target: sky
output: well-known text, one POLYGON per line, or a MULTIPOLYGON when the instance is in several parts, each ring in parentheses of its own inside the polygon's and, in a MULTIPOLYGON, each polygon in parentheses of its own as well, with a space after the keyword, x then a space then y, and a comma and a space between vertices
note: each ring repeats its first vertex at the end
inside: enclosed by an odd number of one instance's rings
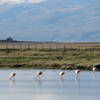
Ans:
POLYGON ((16 40, 31 41, 37 41, 44 42, 48 41, 55 42, 99 42, 100 40, 100 0, 0 0, 0 40, 5 39, 9 37, 11 37, 16 40))

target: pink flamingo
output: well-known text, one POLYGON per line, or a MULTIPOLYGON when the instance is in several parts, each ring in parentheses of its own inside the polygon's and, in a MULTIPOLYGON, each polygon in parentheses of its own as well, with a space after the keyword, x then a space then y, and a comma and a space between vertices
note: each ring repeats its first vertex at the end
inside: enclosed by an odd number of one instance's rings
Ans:
POLYGON ((93 79, 97 78, 96 77, 96 72, 95 74, 96 68, 97 67, 93 67, 92 69, 93 73, 93 79))
POLYGON ((60 72, 59 74, 61 78, 63 77, 65 73, 64 72, 60 72))
POLYGON ((76 79, 79 79, 79 75, 80 71, 78 68, 76 71, 75 69, 76 79))
POLYGON ((96 67, 94 67, 92 69, 94 73, 96 71, 96 67))
POLYGON ((16 73, 12 72, 13 73, 10 73, 9 78, 11 81, 12 78, 15 79, 16 73))
POLYGON ((39 78, 40 80, 40 76, 44 73, 40 71, 38 72, 36 72, 36 78, 39 78))
POLYGON ((59 75, 61 79, 62 79, 65 73, 66 72, 60 72, 59 75))

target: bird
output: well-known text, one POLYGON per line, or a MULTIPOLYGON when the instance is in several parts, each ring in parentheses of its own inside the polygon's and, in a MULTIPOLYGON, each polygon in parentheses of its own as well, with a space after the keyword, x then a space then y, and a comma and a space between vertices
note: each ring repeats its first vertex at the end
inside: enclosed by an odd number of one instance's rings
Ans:
POLYGON ((76 70, 75 71, 76 76, 75 79, 79 80, 79 76, 80 70, 78 69, 76 70))
POLYGON ((63 75, 64 77, 65 72, 59 72, 60 79, 64 80, 63 79, 63 75))
POLYGON ((92 69, 94 73, 96 71, 96 67, 94 67, 92 69))
POLYGON ((60 72, 59 75, 61 77, 63 77, 65 73, 66 72, 60 72))
POLYGON ((44 73, 40 71, 38 72, 36 72, 36 79, 40 79, 40 76, 44 73))
POLYGON ((97 67, 93 67, 92 69, 93 73, 93 79, 97 78, 96 77, 96 72, 95 74, 96 68, 97 67))
POLYGON ((77 76, 80 72, 80 70, 78 68, 76 71, 75 69, 75 74, 77 74, 77 76))
POLYGON ((9 78, 11 81, 12 78, 15 79, 16 73, 13 72, 9 74, 9 78))

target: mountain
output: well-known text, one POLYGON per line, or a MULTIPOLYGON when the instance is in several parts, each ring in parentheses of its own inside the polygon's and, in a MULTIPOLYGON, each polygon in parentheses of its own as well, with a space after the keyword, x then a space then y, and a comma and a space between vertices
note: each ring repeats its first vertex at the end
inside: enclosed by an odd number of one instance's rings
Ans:
POLYGON ((71 42, 92 41, 92 42, 96 41, 100 41, 100 12, 99 14, 100 8, 100 0, 93 0, 89 1, 85 0, 0 0, 0 39, 4 39, 10 36, 17 40, 21 40, 43 41, 48 41, 71 42))

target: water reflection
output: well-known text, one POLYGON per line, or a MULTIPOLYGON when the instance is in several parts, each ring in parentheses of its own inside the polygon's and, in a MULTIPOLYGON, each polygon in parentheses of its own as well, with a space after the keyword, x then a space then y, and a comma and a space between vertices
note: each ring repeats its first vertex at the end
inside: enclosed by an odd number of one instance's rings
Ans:
POLYGON ((60 80, 63 81, 64 81, 64 77, 60 77, 60 80))
POLYGON ((47 73, 43 75, 44 76, 39 79, 35 79, 35 75, 32 74, 36 72, 36 70, 14 70, 14 72, 18 73, 16 76, 16 80, 8 80, 6 76, 6 73, 9 73, 9 71, 2 70, 0 72, 2 76, 2 78, 0 78, 0 100, 14 100, 12 99, 17 100, 19 96, 20 100, 41 100, 60 100, 62 99, 67 100, 65 99, 72 100, 77 100, 75 99, 82 100, 89 100, 85 97, 87 97, 92 100, 98 100, 97 97, 99 98, 100 88, 100 72, 94 72, 96 73, 89 72, 87 71, 88 72, 83 71, 76 79, 75 74, 75 73, 71 71, 67 72, 67 74, 62 78, 60 78, 58 74, 61 71, 57 70, 53 71, 54 70, 46 70, 47 73), (91 73, 92 73, 92 79, 91 77, 91 73), (26 75, 23 73, 27 73, 26 75), (95 78, 95 82, 94 80, 95 78))
POLYGON ((40 86, 42 85, 42 81, 39 77, 39 79, 35 79, 35 80, 39 87, 40 86))
POLYGON ((76 75, 75 78, 75 80, 80 80, 80 79, 79 75, 76 75))
POLYGON ((11 83, 15 84, 17 82, 14 80, 10 80, 11 83))
POLYGON ((97 79, 96 78, 96 72, 93 72, 92 75, 93 80, 97 79))
POLYGON ((16 85, 16 81, 14 80, 10 80, 10 87, 14 87, 16 85))
POLYGON ((80 86, 80 79, 78 78, 76 79, 75 80, 75 85, 78 89, 80 86))

